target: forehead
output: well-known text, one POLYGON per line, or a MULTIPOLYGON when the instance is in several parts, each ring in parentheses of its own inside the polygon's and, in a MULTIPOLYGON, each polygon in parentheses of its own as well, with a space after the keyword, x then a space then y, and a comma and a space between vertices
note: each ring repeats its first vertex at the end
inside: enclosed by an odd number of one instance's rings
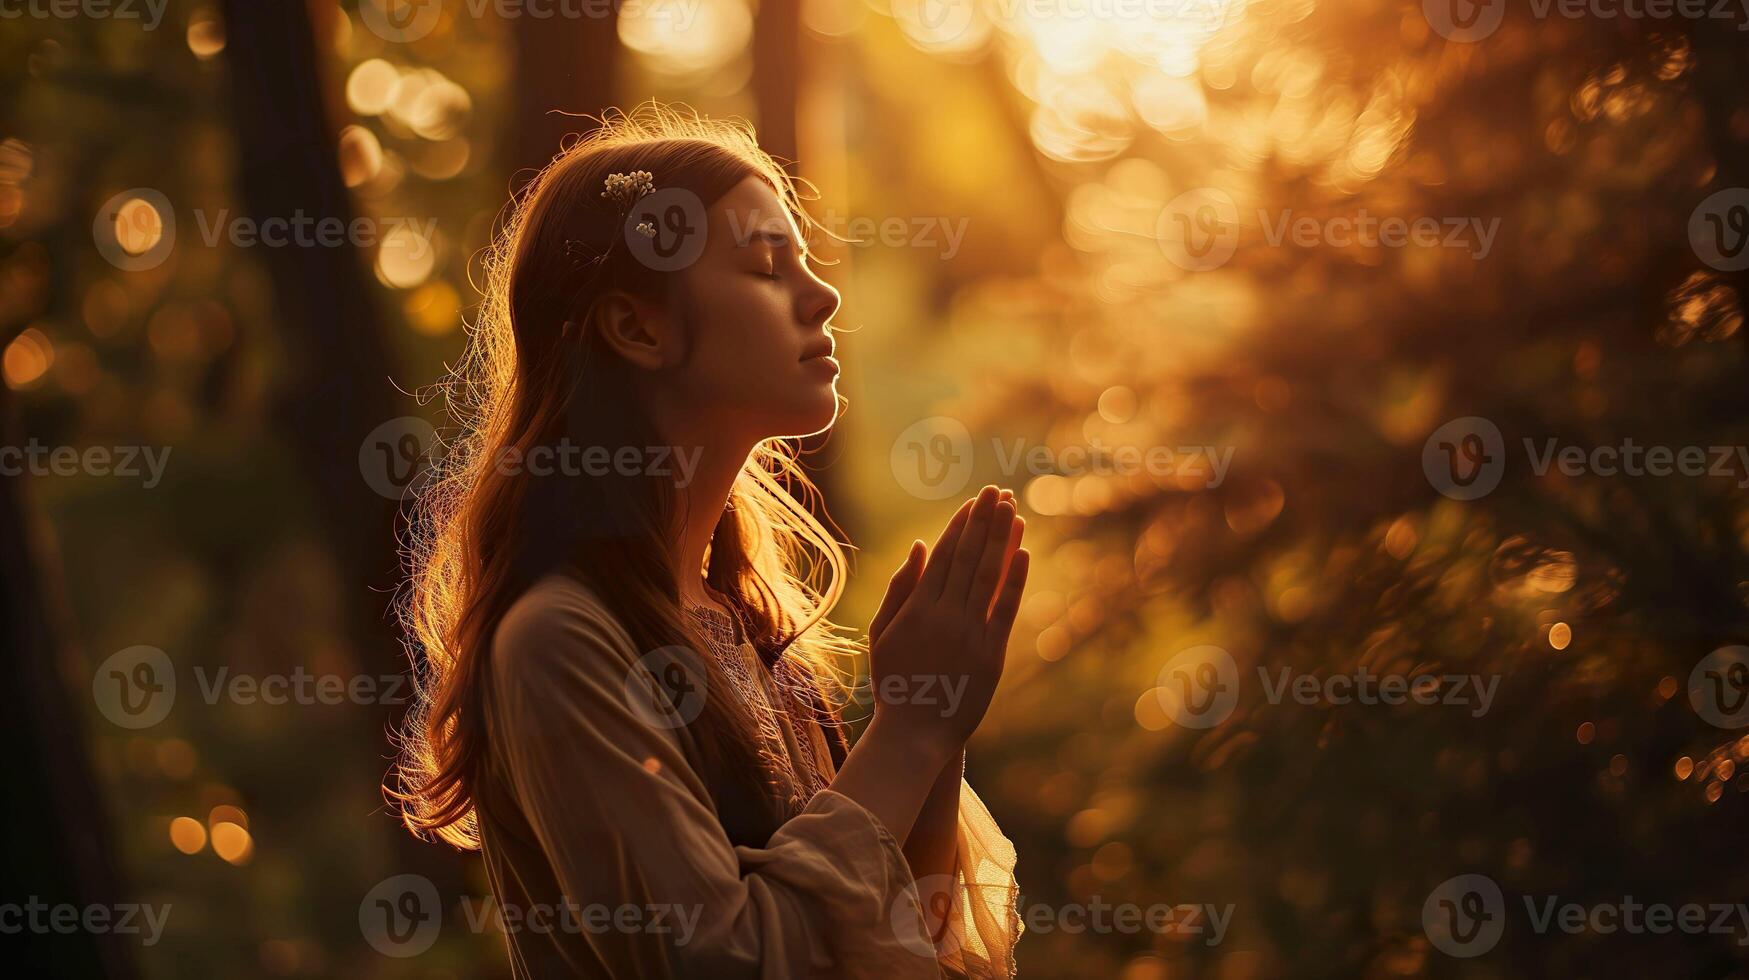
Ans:
POLYGON ((745 246, 766 237, 781 236, 798 243, 803 240, 791 214, 782 203, 769 182, 758 176, 749 176, 733 187, 711 208, 709 241, 711 250, 726 250, 745 246))

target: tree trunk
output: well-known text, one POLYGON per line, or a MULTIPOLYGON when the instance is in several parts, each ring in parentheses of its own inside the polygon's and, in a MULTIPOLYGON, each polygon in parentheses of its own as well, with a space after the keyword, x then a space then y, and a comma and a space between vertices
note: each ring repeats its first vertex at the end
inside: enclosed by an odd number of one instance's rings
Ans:
MULTIPOLYGON (((297 455, 340 571, 345 632, 358 646, 357 671, 368 676, 404 673, 409 665, 390 602, 400 583, 398 501, 368 481, 361 469, 361 447, 380 425, 411 414, 411 406, 397 403, 368 257, 354 243, 336 247, 281 247, 261 250, 270 279, 286 370, 275 408, 275 425, 297 455)), ((355 210, 339 169, 336 137, 324 110, 324 87, 307 0, 223 0, 237 145, 238 176, 244 212, 255 219, 338 218, 350 227, 355 210)), ((431 848, 403 832, 385 815, 381 825, 392 849, 391 862, 405 868, 422 868, 446 894, 460 890, 460 867, 434 864, 431 848)), ((385 706, 381 715, 360 719, 359 738, 383 739, 383 733, 401 728, 408 705, 385 706)), ((432 447, 428 441, 418 447, 418 460, 432 447)))
MULTIPOLYGON (((369 432, 397 416, 373 283, 367 278, 365 260, 356 246, 263 248, 289 368, 276 412, 277 425, 299 455, 344 570, 349 602, 365 630, 360 642, 376 655, 369 668, 404 667, 385 606, 398 577, 395 538, 397 503, 373 490, 359 471, 360 446, 369 432)), ((314 36, 305 0, 224 0, 224 10, 239 158, 239 183, 245 211, 255 219, 336 218, 350 225, 355 212, 338 168, 335 138, 324 112, 314 36)))
MULTIPOLYGON (((123 898, 105 805, 87 755, 85 714, 73 691, 90 691, 90 680, 65 667, 73 662, 68 636, 70 618, 46 530, 26 499, 26 476, 0 477, 0 653, 7 684, 0 684, 0 736, 7 748, 9 793, 0 881, 5 881, 10 901, 33 899, 48 906, 106 906, 112 911, 123 898)), ((13 975, 127 978, 138 976, 130 943, 139 939, 110 930, 63 932, 33 928, 27 918, 24 929, 6 942, 8 967, 13 975)), ((7 445, 22 445, 13 392, 0 384, 0 436, 7 445)))
POLYGON ((516 77, 509 133, 504 136, 502 152, 504 171, 517 191, 560 151, 566 137, 595 127, 582 114, 598 115, 614 101, 619 52, 616 15, 603 17, 520 18, 515 21, 516 77))
POLYGON ((798 0, 760 0, 754 26, 753 49, 753 82, 761 146, 782 161, 795 161, 798 156, 799 143, 797 125, 798 80, 801 68, 800 13, 798 0))

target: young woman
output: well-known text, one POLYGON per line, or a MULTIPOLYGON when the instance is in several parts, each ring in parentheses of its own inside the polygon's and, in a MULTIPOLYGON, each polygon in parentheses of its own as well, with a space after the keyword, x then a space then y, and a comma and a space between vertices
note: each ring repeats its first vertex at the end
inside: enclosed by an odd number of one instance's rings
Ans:
POLYGON ((844 550, 793 494, 813 494, 786 438, 827 429, 839 410, 830 323, 840 296, 810 269, 797 190, 747 129, 652 106, 616 116, 560 156, 525 190, 487 264, 486 302, 448 396, 463 431, 423 500, 405 620, 424 657, 420 707, 405 738, 399 797, 412 830, 483 852, 517 977, 1010 977, 1018 932, 1013 850, 962 778, 964 743, 982 718, 998 680, 1029 566, 1011 494, 988 486, 955 514, 931 549, 915 542, 868 631, 873 718, 852 748, 841 735, 842 669, 858 647, 826 617, 844 588, 844 550))

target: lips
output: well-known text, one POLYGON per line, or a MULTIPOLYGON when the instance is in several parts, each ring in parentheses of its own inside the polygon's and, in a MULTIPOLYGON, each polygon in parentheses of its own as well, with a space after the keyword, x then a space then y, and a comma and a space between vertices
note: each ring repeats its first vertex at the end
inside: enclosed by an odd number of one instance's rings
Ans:
POLYGON ((835 350, 835 343, 829 338, 824 338, 822 342, 811 345, 805 350, 801 360, 805 362, 825 358, 831 358, 835 350))

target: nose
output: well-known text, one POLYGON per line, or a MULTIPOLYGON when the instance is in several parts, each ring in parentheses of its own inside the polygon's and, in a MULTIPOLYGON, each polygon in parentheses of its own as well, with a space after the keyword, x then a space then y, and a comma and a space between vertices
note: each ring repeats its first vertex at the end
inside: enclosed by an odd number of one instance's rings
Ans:
POLYGON ((798 314, 803 323, 811 327, 823 327, 838 310, 842 297, 835 287, 821 279, 809 268, 805 285, 798 295, 798 314))

